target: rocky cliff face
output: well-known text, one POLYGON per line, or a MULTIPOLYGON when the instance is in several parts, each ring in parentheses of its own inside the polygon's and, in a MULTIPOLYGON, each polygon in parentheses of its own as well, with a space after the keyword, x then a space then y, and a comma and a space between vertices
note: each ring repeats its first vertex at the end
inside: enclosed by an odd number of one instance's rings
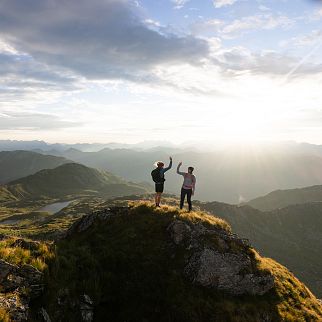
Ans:
POLYGON ((272 274, 260 272, 256 267, 255 259, 252 253, 249 252, 250 246, 246 241, 239 238, 225 230, 216 227, 206 228, 202 223, 194 224, 189 224, 179 220, 175 220, 168 228, 173 240, 176 245, 184 244, 190 255, 186 262, 184 273, 189 280, 204 287, 210 287, 217 290, 223 291, 232 295, 242 295, 246 294, 257 295, 262 295, 266 293, 274 287, 274 278, 272 274), (212 245, 203 241, 208 239, 216 241, 212 245))

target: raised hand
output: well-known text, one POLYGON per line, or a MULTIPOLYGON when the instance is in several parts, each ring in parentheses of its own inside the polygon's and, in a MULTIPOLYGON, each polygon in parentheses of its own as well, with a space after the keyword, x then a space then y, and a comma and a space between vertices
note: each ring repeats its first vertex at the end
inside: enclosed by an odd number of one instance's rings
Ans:
POLYGON ((170 161, 172 161, 172 157, 171 156, 169 157, 170 161))
POLYGON ((179 164, 180 167, 182 165, 182 161, 180 161, 179 164))

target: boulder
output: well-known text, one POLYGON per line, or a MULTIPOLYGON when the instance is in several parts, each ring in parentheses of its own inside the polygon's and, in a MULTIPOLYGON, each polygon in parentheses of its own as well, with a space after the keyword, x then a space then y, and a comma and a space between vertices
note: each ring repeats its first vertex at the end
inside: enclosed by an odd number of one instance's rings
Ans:
POLYGON ((221 253, 215 250, 208 248, 206 248, 201 251, 193 254, 185 268, 185 274, 195 283, 207 287, 211 287, 228 293, 232 295, 241 295, 245 294, 258 295, 262 295, 266 293, 274 287, 274 279, 272 275, 259 275, 258 272, 253 272, 251 259, 243 253, 221 253))
POLYGON ((180 244, 189 237, 190 237, 191 231, 191 229, 189 225, 184 222, 179 220, 176 220, 170 224, 168 228, 168 230, 173 241, 176 245, 179 245, 180 244))
POLYGON ((7 278, 8 275, 16 271, 18 268, 17 266, 9 263, 1 259, 0 262, 0 283, 7 278))
POLYGON ((18 240, 17 238, 11 246, 14 247, 19 247, 25 249, 27 249, 33 251, 38 250, 40 243, 36 241, 30 241, 19 238, 18 240))
POLYGON ((18 275, 19 275, 25 278, 30 285, 35 284, 41 284, 41 283, 43 280, 43 273, 34 267, 30 265, 26 264, 27 265, 24 265, 18 269, 18 275))

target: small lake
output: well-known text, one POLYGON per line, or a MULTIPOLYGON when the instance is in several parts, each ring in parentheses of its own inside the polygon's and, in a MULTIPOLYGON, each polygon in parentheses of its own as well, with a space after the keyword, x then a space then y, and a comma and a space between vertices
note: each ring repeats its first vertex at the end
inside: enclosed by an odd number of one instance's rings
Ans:
MULTIPOLYGON (((70 201, 58 202, 50 204, 36 210, 34 211, 43 212, 47 212, 51 215, 55 214, 61 210, 69 205, 73 200, 70 201)), ((0 225, 16 225, 18 224, 23 220, 27 218, 21 219, 17 218, 17 217, 18 216, 14 215, 15 218, 14 219, 10 219, 10 218, 0 222, 0 225)), ((40 219, 41 222, 44 219, 40 219)))
POLYGON ((66 201, 64 202, 58 202, 47 205, 41 208, 37 209, 37 211, 42 212, 47 212, 53 214, 54 214, 58 212, 69 205, 72 201, 66 201))

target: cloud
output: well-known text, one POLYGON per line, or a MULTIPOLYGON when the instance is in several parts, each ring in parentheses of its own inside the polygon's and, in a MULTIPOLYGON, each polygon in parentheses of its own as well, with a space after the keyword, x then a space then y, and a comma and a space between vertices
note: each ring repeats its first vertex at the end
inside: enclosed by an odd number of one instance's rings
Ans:
POLYGON ((206 32, 207 33, 219 33, 225 24, 223 20, 217 19, 208 19, 210 20, 199 21, 192 24, 190 28, 192 33, 194 34, 198 34, 206 32))
MULTIPOLYGON (((298 58, 285 55, 272 51, 264 51, 260 53, 253 53, 242 47, 234 47, 234 48, 223 50, 221 52, 214 56, 214 63, 221 67, 226 73, 243 73, 247 72, 256 75, 261 75, 284 76, 288 75, 295 67, 299 65, 299 60, 298 58)), ((291 76, 294 77, 317 74, 322 73, 322 64, 313 64, 305 62, 294 71, 291 76)))
POLYGON ((183 63, 196 64, 209 54, 209 50, 207 41, 190 36, 179 36, 153 30, 141 20, 139 8, 127 0, 91 0, 68 0, 64 1, 54 0, 11 0, 2 2, 0 14, 0 36, 9 44, 18 50, 29 54, 36 60, 51 66, 57 66, 67 68, 89 79, 128 79, 136 81, 142 81, 153 67, 160 65, 183 63))
POLYGON ((309 18, 314 21, 319 20, 322 18, 322 9, 317 9, 309 18))
POLYGON ((285 41, 282 41, 281 44, 282 47, 288 47, 291 45, 298 47, 302 47, 313 46, 318 44, 322 42, 322 30, 312 30, 310 33, 302 35, 297 36, 285 41))
POLYGON ((216 8, 219 8, 227 6, 232 5, 238 1, 236 0, 213 0, 213 3, 216 8))
POLYGON ((64 71, 57 69, 50 68, 45 64, 38 62, 28 55, 19 53, 3 42, 0 48, 0 102, 9 102, 13 100, 21 99, 25 98, 29 95, 39 95, 42 93, 47 93, 68 92, 78 90, 81 88, 81 82, 76 78, 64 71))
POLYGON ((175 6, 174 8, 177 9, 181 9, 184 5, 190 1, 191 0, 171 0, 173 4, 174 2, 175 6))
POLYGON ((34 130, 51 130, 69 128, 74 127, 82 125, 77 122, 72 122, 63 120, 57 116, 48 114, 33 113, 23 112, 2 112, 0 115, 0 131, 7 130, 27 130, 25 131, 34 130))
POLYGON ((274 15, 270 13, 265 14, 261 14, 250 16, 244 17, 241 19, 236 19, 231 23, 226 25, 221 31, 222 35, 230 37, 235 37, 239 35, 244 32, 251 30, 269 30, 279 28, 277 27, 283 28, 287 28, 291 27, 295 22, 288 17, 283 15, 274 15))

